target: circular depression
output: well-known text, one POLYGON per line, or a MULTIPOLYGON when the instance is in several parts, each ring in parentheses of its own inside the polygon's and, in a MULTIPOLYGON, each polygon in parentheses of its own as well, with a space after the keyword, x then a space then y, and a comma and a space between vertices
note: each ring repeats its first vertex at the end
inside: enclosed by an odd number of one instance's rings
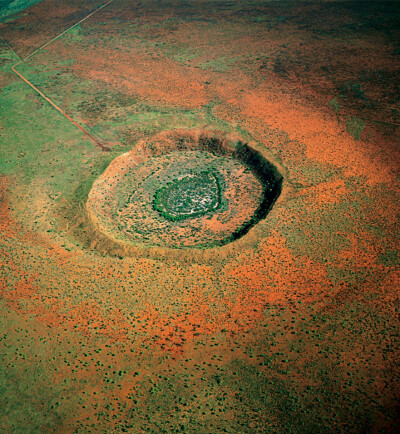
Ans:
POLYGON ((116 158, 94 183, 88 197, 86 208, 91 221, 103 235, 121 244, 138 246, 143 245, 173 248, 194 247, 210 247, 226 244, 245 235, 252 226, 266 216, 281 191, 282 177, 274 166, 250 146, 238 140, 230 140, 219 133, 208 131, 172 131, 162 133, 150 139, 141 141, 130 151, 116 158))

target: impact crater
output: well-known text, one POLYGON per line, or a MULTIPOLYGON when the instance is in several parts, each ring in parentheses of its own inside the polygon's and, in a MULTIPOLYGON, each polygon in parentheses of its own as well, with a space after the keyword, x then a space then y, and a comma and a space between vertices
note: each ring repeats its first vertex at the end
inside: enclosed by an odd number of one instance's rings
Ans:
POLYGON ((86 208, 89 217, 96 230, 109 239, 125 246, 143 246, 175 248, 211 247, 224 245, 243 236, 256 224, 267 215, 281 192, 283 178, 276 167, 249 144, 216 131, 204 130, 174 130, 161 133, 149 139, 139 141, 132 150, 114 159, 105 171, 94 183, 88 197, 86 208))

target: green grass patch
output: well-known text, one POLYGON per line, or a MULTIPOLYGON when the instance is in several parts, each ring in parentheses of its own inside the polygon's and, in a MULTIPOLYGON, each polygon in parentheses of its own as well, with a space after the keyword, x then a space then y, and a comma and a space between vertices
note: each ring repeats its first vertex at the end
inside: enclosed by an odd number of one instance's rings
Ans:
POLYGON ((378 259, 378 262, 386 266, 398 266, 400 263, 398 252, 389 250, 385 251, 387 252, 381 254, 378 259))
POLYGON ((216 72, 224 72, 230 69, 234 63, 239 62, 237 61, 241 60, 241 56, 237 57, 234 57, 223 56, 216 58, 203 63, 199 65, 202 70, 208 70, 208 69, 212 70, 216 72))
POLYGON ((356 117, 352 117, 346 121, 346 127, 348 132, 353 136, 355 140, 359 140, 365 127, 365 124, 362 119, 356 117))
POLYGON ((157 191, 155 195, 153 205, 155 210, 159 212, 166 220, 175 221, 197 217, 206 214, 211 211, 216 211, 221 205, 221 182, 217 173, 209 171, 204 171, 196 175, 188 176, 170 183, 157 191))
POLYGON ((336 113, 340 111, 341 105, 340 105, 338 97, 335 97, 331 99, 328 104, 330 108, 334 110, 336 113))
POLYGON ((11 21, 10 17, 37 3, 43 0, 0 0, 0 22, 6 22, 11 21))

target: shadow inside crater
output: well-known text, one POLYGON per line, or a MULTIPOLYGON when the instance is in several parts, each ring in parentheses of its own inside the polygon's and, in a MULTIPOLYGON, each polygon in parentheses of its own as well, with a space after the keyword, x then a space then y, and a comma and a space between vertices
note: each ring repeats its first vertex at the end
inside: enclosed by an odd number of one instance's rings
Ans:
POLYGON ((233 154, 236 158, 249 167, 261 182, 263 189, 261 201, 252 218, 236 230, 229 238, 229 242, 239 239, 247 233, 253 226, 266 217, 281 193, 283 182, 283 177, 275 166, 270 162, 259 152, 250 147, 246 144, 239 141, 237 147, 233 154))

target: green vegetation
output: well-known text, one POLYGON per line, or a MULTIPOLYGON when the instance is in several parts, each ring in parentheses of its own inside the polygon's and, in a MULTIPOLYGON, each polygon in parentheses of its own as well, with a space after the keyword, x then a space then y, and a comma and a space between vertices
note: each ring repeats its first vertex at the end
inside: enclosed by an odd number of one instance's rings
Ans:
POLYGON ((8 21, 7 18, 11 17, 29 7, 43 0, 0 0, 0 22, 4 21, 8 21))
POLYGON ((336 113, 340 111, 341 105, 340 105, 338 97, 335 97, 331 99, 328 104, 330 108, 332 108, 336 113))
POLYGON ((340 87, 341 92, 341 96, 343 97, 357 99, 366 101, 367 99, 361 83, 357 82, 348 82, 344 84, 340 87))
POLYGON ((380 263, 386 266, 392 266, 392 267, 400 265, 400 262, 398 252, 389 250, 386 251, 379 256, 379 263, 380 263))
POLYGON ((81 42, 84 36, 83 34, 83 30, 80 24, 75 26, 69 30, 65 37, 70 42, 77 43, 81 42))
POLYGON ((353 136, 355 140, 359 140, 363 131, 365 127, 365 124, 362 119, 360 119, 356 117, 352 117, 346 121, 346 127, 348 132, 353 136))
POLYGON ((172 221, 176 221, 200 216, 206 214, 211 211, 216 211, 221 205, 221 182, 218 174, 210 171, 204 171, 196 175, 191 175, 168 184, 157 191, 154 198, 153 206, 165 219, 172 221))
POLYGON ((286 21, 286 17, 282 15, 275 17, 268 14, 264 14, 256 16, 248 18, 255 23, 261 23, 270 29, 271 28, 285 22, 286 21))
POLYGON ((243 58, 241 57, 234 57, 222 56, 205 62, 201 64, 199 64, 202 70, 208 70, 210 69, 216 72, 224 72, 229 70, 233 64, 237 62, 243 58))
POLYGON ((46 178, 48 184, 58 192, 68 190, 71 185, 71 181, 76 180, 77 168, 81 166, 86 153, 91 154, 93 146, 89 141, 82 140, 81 133, 70 123, 65 122, 64 118, 49 105, 41 101, 32 90, 23 83, 16 82, 4 88, 0 93, 0 116, 4 119, 1 144, 0 173, 17 175, 20 182, 29 183, 39 176, 46 178), (33 111, 37 112, 37 117, 30 116, 33 111), (65 137, 69 137, 70 146, 66 142, 65 137))

